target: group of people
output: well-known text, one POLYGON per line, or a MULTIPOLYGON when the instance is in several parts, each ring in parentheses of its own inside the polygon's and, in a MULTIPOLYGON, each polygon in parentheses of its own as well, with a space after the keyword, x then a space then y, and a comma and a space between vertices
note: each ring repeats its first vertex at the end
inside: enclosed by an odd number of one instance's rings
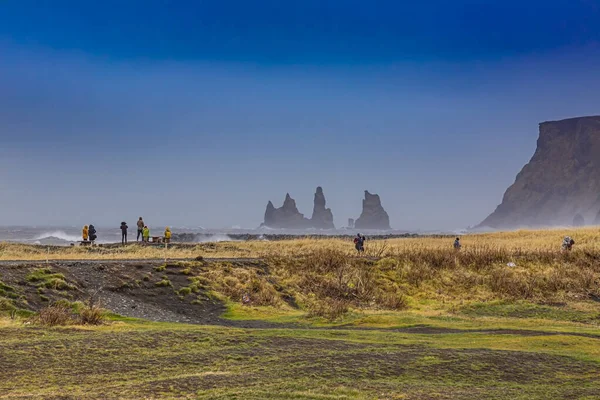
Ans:
MULTIPOLYGON (((354 240, 355 247, 359 254, 364 252, 364 243, 366 239, 365 236, 358 233, 354 240)), ((562 251, 572 251, 575 242, 570 236, 566 236, 563 240, 562 245, 562 251)), ((461 251, 462 245, 458 236, 454 241, 453 246, 454 250, 461 251)))
POLYGON ((93 243, 97 238, 97 232, 93 224, 88 225, 90 226, 86 225, 84 226, 82 232, 83 241, 86 242, 88 241, 93 243))
MULTIPOLYGON (((572 250, 575 243, 575 242, 570 236, 566 236, 563 240, 562 245, 561 247, 563 251, 570 251, 572 250)), ((454 242, 453 246, 456 251, 460 251, 462 247, 459 236, 457 237, 454 242)))
MULTIPOLYGON (((139 220, 137 222, 137 237, 136 241, 143 240, 141 241, 146 243, 150 241, 150 231, 149 227, 145 224, 142 217, 139 217, 139 220)), ((94 242, 97 238, 97 234, 96 230, 92 224, 83 227, 82 233, 82 237, 84 242, 94 242)), ((129 227, 126 222, 121 222, 120 228, 121 232, 122 242, 123 245, 127 244, 128 232, 129 227)), ((170 227, 166 227, 164 232, 163 241, 169 244, 172 234, 170 227)))
MULTIPOLYGON (((562 245, 561 247, 563 251, 570 251, 572 250, 575 243, 575 242, 570 236, 566 236, 563 240, 562 245)), ((457 237, 454 242, 453 246, 456 251, 460 251, 462 247, 459 236, 457 237)))

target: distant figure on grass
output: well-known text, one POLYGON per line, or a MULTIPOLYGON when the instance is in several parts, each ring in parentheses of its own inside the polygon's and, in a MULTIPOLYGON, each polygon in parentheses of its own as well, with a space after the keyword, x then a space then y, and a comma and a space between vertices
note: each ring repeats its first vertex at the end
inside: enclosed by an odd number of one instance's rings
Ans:
POLYGON ((172 235, 171 231, 169 227, 167 227, 165 228, 164 237, 164 242, 166 243, 170 243, 171 235, 172 235))
POLYGON ((363 252, 364 252, 364 243, 366 239, 366 238, 359 233, 358 233, 354 240, 355 247, 357 251, 359 254, 363 252))
POLYGON ((127 243, 127 233, 128 227, 126 223, 127 222, 121 222, 121 226, 120 227, 122 234, 122 243, 123 245, 127 243))
POLYGON ((92 243, 93 242, 97 239, 97 233, 95 228, 91 223, 89 226, 89 239, 92 243))
POLYGON ((143 232, 145 225, 145 224, 142 217, 139 217, 139 219, 137 223, 137 237, 136 241, 138 241, 140 240, 140 236, 142 236, 142 242, 143 240, 143 232))
POLYGON ((149 242, 150 232, 149 228, 146 226, 143 227, 142 237, 142 241, 145 242, 149 242))
POLYGON ((565 251, 571 251, 575 242, 571 237, 567 236, 563 239, 562 248, 562 250, 565 251))
POLYGON ((89 233, 88 226, 86 225, 83 227, 82 234, 83 241, 88 241, 89 235, 89 233))
POLYGON ((460 242, 460 238, 458 237, 457 237, 454 242, 453 246, 456 251, 460 251, 462 246, 460 242))

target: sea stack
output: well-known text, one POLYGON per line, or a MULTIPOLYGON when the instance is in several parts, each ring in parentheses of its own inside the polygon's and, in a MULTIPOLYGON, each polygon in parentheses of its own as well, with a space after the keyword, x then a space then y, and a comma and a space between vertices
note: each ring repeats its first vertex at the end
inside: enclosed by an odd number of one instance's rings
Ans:
POLYGON ((369 193, 369 191, 365 190, 365 197, 363 201, 363 208, 360 217, 355 221, 354 226, 357 229, 367 229, 390 230, 389 216, 382 206, 379 195, 369 193))
POLYGON ((311 222, 312 227, 319 229, 335 229, 333 221, 333 215, 331 209, 326 208, 326 200, 323 191, 322 187, 318 186, 316 190, 314 197, 314 204, 312 217, 311 222))
POLYGON ((298 210, 294 199, 287 193, 283 205, 279 208, 275 208, 271 201, 268 202, 265 213, 263 225, 268 227, 275 228, 302 229, 312 226, 310 220, 306 219, 298 210))
POLYGON ((600 116, 592 116, 540 123, 539 128, 539 136, 536 150, 529 163, 525 165, 516 178, 515 183, 506 190, 501 204, 479 226, 499 229, 526 227, 540 227, 558 225, 566 226, 592 221, 599 222, 600 198, 600 116))

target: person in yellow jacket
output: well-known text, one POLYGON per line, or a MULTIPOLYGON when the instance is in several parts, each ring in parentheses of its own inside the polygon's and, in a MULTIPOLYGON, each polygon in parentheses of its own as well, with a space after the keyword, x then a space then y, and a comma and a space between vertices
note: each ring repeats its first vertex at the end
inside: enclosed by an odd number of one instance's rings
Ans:
POLYGON ((89 232, 88 227, 86 224, 83 228, 82 233, 83 241, 88 241, 89 236, 89 232))
POLYGON ((144 243, 145 242, 149 242, 150 232, 148 226, 144 226, 143 231, 143 235, 142 235, 144 243))
POLYGON ((172 235, 171 231, 169 227, 166 227, 165 230, 164 235, 164 239, 165 243, 170 243, 171 235, 172 235))

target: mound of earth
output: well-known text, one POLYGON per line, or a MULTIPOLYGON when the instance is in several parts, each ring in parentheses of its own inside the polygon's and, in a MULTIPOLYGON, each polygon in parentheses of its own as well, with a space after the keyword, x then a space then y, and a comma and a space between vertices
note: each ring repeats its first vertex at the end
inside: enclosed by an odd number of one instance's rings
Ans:
MULTIPOLYGON (((186 270, 186 263, 176 262, 167 263, 155 261, 87 261, 83 262, 52 262, 48 263, 18 262, 3 265, 0 286, 8 287, 17 307, 36 311, 58 300, 85 301, 92 298, 104 308, 122 316, 147 319, 152 321, 226 325, 260 327, 270 325, 256 321, 237 322, 225 320, 220 318, 226 309, 225 305, 202 289, 197 293, 182 295, 179 290, 190 285, 189 277, 186 270)), ((210 263, 205 263, 201 268, 210 268, 210 263)), ((259 262, 254 262, 253 266, 257 266, 259 262)))

